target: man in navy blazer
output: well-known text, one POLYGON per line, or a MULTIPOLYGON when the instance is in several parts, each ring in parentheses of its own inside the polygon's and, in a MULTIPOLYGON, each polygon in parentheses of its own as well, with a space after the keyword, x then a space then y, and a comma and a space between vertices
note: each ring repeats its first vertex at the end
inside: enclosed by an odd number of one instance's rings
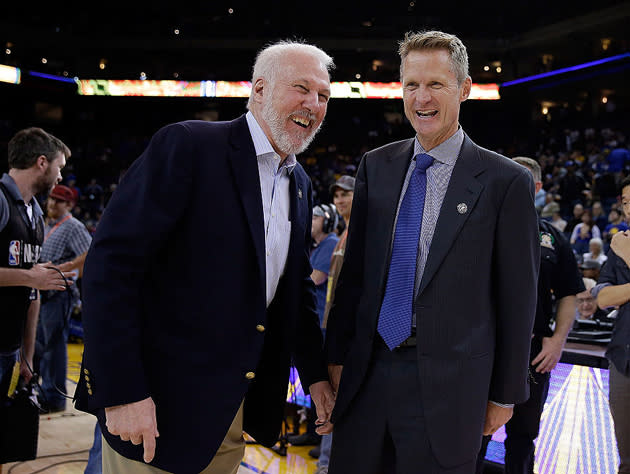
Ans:
POLYGON ((364 154, 357 173, 345 258, 328 321, 326 343, 332 384, 338 394, 332 417, 334 432, 329 473, 359 472, 363 474, 472 473, 482 433, 492 433, 510 418, 513 404, 528 399, 528 357, 535 310, 539 252, 533 181, 528 171, 511 160, 474 144, 459 125, 459 108, 471 90, 466 48, 457 37, 438 31, 408 34, 399 47, 405 113, 417 137, 390 144, 364 154), (385 305, 390 293, 402 286, 404 273, 393 270, 394 255, 403 239, 394 239, 401 228, 407 236, 412 230, 397 223, 410 221, 405 195, 417 168, 427 164, 425 189, 416 194, 424 197, 422 220, 415 227, 417 258, 397 262, 397 269, 411 260, 410 284, 405 298, 399 297, 398 306, 409 305, 396 327, 384 324, 399 307, 385 305), (396 334, 400 342, 387 343, 396 334))
POLYGON ((76 407, 97 414, 104 437, 103 456, 104 472, 236 473, 244 452, 243 430, 267 447, 277 442, 283 417, 291 362, 297 366, 303 386, 309 387, 321 424, 329 419, 334 397, 328 382, 308 254, 311 239, 312 201, 311 182, 294 156, 308 146, 324 119, 330 94, 329 72, 333 59, 315 46, 294 42, 280 42, 263 49, 256 59, 247 114, 229 122, 187 121, 164 126, 152 138, 145 151, 126 172, 102 216, 86 260, 83 281, 85 347, 80 381, 76 391, 76 407))

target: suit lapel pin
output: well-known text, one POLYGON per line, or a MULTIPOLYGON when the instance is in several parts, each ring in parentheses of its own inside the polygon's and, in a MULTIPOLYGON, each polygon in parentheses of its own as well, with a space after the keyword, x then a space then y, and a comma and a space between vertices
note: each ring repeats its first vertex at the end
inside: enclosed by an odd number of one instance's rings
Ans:
POLYGON ((298 198, 301 199, 302 197, 302 191, 300 187, 298 190, 298 198))
POLYGON ((467 212, 468 208, 466 203, 459 203, 457 206, 457 210, 459 214, 464 214, 467 212))

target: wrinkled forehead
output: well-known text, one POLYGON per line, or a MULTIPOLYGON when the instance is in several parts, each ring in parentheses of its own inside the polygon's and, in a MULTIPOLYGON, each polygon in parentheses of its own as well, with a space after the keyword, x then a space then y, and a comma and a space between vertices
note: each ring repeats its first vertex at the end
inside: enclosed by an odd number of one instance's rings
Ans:
POLYGON ((298 51, 294 51, 285 53, 281 58, 278 73, 278 78, 286 81, 305 80, 315 83, 322 87, 330 87, 330 78, 329 73, 324 63, 314 55, 298 51))

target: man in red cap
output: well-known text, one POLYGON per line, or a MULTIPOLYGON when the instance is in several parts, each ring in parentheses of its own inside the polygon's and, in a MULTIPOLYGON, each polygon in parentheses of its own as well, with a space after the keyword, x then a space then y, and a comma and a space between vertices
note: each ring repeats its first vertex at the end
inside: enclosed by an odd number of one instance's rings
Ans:
MULTIPOLYGON (((37 346, 40 363, 39 370, 42 377, 40 400, 44 408, 49 412, 65 411, 66 399, 66 389, 65 384, 67 368, 67 348, 66 344, 69 330, 68 322, 73 309, 79 300, 79 292, 76 285, 72 285, 69 292, 51 290, 42 292, 42 302, 37 333, 37 346)), ((56 185, 51 192, 47 201, 47 222, 44 232, 44 241, 40 258, 44 261, 50 261, 62 271, 67 272, 77 270, 77 277, 82 273, 83 264, 91 241, 91 236, 82 222, 72 216, 71 211, 75 204, 75 194, 68 186, 56 185)))

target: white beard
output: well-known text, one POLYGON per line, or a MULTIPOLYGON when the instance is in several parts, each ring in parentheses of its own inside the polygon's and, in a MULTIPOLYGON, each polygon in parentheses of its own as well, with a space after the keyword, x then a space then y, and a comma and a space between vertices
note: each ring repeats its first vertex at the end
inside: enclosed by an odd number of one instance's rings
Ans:
POLYGON ((279 149, 283 153, 296 155, 304 151, 310 144, 321 127, 321 123, 317 128, 311 131, 309 135, 302 137, 288 133, 283 129, 286 120, 276 111, 273 105, 273 92, 271 95, 272 99, 264 102, 262 109, 262 118, 269 127, 273 141, 279 149))

